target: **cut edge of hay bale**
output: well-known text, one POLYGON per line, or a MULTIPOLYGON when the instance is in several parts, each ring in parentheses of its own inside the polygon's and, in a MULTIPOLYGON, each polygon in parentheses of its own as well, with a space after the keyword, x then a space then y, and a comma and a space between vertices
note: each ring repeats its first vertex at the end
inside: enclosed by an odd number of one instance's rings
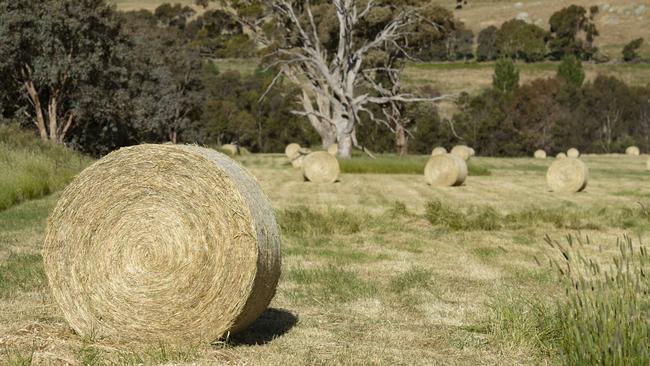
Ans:
POLYGON ((631 146, 627 148, 625 152, 627 156, 640 156, 640 149, 636 146, 631 146))
POLYGON ((324 151, 317 151, 305 156, 302 162, 302 173, 305 180, 315 183, 333 183, 337 181, 340 173, 340 167, 337 158, 324 151))
POLYGON ((570 158, 576 158, 580 157, 580 153, 578 149, 574 148, 570 148, 569 150, 568 148, 566 155, 570 158))
POLYGON ((559 192, 574 193, 582 191, 586 188, 588 182, 589 174, 587 165, 579 159, 567 157, 563 159, 556 159, 548 168, 546 176, 547 186, 554 192, 559 192))
POLYGON ((43 251, 44 265, 53 296, 71 327, 80 335, 149 343, 212 342, 230 332, 236 332, 250 325, 267 307, 275 293, 280 271, 280 232, 271 205, 253 176, 240 165, 222 153, 195 146, 142 145, 121 149, 102 158, 78 175, 63 192, 49 219, 43 251))
POLYGON ((539 159, 546 159, 547 157, 547 155, 545 151, 541 149, 539 149, 534 152, 534 158, 539 159))
POLYGON ((467 177, 468 171, 466 161, 459 157, 453 154, 433 155, 426 164, 424 172, 425 180, 429 185, 436 186, 445 186, 449 187, 462 185, 467 177))
POLYGON ((469 160, 469 159, 472 155, 471 151, 469 147, 465 145, 456 145, 451 149, 450 154, 457 156, 461 158, 466 161, 469 160))
POLYGON ((295 159, 300 155, 300 151, 301 147, 299 144, 295 143, 289 143, 285 148, 285 155, 291 162, 295 159))

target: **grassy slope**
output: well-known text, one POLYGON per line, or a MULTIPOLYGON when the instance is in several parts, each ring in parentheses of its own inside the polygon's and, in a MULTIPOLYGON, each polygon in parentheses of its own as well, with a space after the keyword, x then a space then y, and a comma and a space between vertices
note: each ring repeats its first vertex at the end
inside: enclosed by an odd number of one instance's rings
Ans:
POLYGON ((546 233, 558 239, 575 228, 602 244, 605 252, 616 249, 612 239, 622 233, 646 234, 648 219, 639 214, 637 201, 647 202, 650 196, 643 159, 619 156, 585 157, 593 178, 586 192, 574 195, 549 193, 544 184, 544 172, 551 160, 476 158, 477 165, 489 168, 492 176, 471 176, 465 186, 456 188, 432 188, 425 185, 419 175, 342 174, 340 184, 318 185, 303 182, 298 171, 291 168, 280 155, 250 155, 241 160, 255 174, 277 210, 284 235, 282 279, 270 313, 251 330, 223 345, 179 349, 160 346, 145 348, 82 338, 72 335, 46 289, 38 256, 47 214, 55 203, 56 195, 24 203, 0 213, 0 276, 14 276, 0 291, 0 362, 30 359, 36 363, 61 362, 95 364, 108 359, 120 364, 185 362, 195 360, 200 364, 231 362, 258 365, 313 364, 532 364, 558 361, 556 351, 540 345, 541 325, 529 312, 523 313, 515 300, 560 291, 546 265, 538 266, 534 258, 543 259, 549 249, 542 241, 546 233), (429 200, 442 203, 443 211, 424 207, 429 200), (546 213, 532 217, 526 213, 537 207, 546 213), (459 223, 459 211, 468 215, 468 223, 459 223), (436 222, 441 213, 450 220, 436 222))

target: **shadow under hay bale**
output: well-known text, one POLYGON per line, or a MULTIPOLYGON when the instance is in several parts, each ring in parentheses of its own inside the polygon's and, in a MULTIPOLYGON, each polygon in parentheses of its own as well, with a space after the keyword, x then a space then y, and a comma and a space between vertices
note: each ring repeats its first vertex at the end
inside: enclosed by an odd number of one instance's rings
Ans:
POLYGON ((264 345, 283 335, 293 328, 298 323, 298 316, 284 309, 269 308, 249 327, 245 330, 230 337, 229 344, 236 346, 241 345, 264 345))

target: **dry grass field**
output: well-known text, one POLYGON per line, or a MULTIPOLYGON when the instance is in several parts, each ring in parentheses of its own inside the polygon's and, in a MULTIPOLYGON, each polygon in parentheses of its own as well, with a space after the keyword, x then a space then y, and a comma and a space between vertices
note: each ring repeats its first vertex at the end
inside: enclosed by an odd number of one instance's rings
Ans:
MULTIPOLYGON (((585 193, 559 194, 547 191, 544 176, 549 160, 474 158, 483 175, 469 177, 464 186, 453 188, 433 188, 424 184, 421 174, 343 174, 337 184, 321 185, 303 182, 299 172, 291 168, 282 155, 249 155, 240 159, 257 177, 275 207, 283 233, 283 271, 277 294, 266 314, 250 330, 212 346, 184 346, 116 344, 100 339, 82 339, 73 333, 54 304, 45 282, 40 253, 47 216, 57 200, 57 193, 0 211, 0 364, 89 365, 123 364, 338 365, 471 365, 560 364, 559 351, 553 347, 553 320, 543 318, 545 306, 562 291, 546 258, 555 253, 544 241, 545 234, 561 241, 568 233, 587 238, 600 245, 602 254, 616 251, 616 239, 627 233, 636 239, 648 233, 650 219, 643 205, 650 201, 644 157, 608 156, 584 156, 592 177, 585 193)), ((412 157, 416 161, 424 161, 425 157, 412 157)))

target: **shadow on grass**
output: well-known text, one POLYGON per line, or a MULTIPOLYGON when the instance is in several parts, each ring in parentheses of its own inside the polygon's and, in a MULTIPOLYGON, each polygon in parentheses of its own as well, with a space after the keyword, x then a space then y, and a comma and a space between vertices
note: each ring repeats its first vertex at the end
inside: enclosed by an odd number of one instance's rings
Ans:
POLYGON ((262 345, 270 342, 274 339, 281 336, 290 330, 298 322, 298 317, 292 313, 283 309, 269 308, 249 327, 243 331, 234 335, 230 338, 229 343, 234 346, 245 345, 262 345))

